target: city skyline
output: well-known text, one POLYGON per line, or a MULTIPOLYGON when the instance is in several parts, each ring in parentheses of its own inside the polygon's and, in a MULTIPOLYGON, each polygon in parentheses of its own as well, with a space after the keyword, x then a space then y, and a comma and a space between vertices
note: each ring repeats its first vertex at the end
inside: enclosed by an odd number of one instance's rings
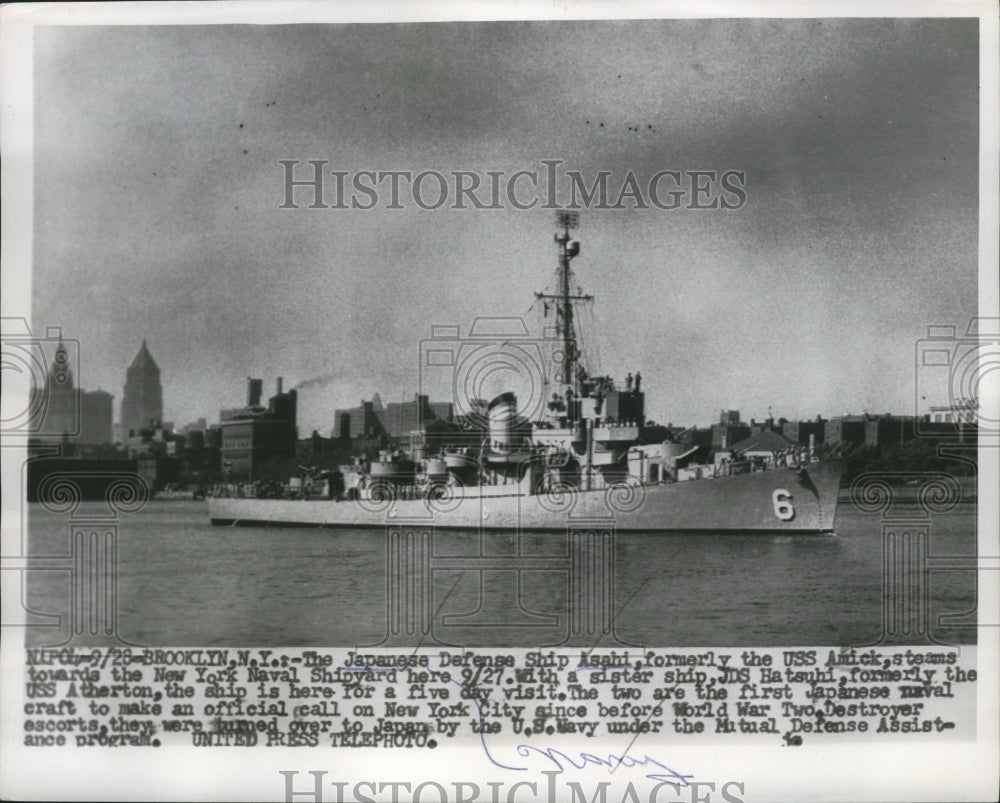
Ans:
MULTIPOLYGON (((583 209, 577 236, 583 247, 573 266, 580 286, 596 295, 588 342, 600 373, 642 372, 654 421, 710 422, 723 407, 796 419, 869 411, 913 413, 914 347, 932 323, 964 327, 977 310, 978 32, 975 19, 852 19, 420 24, 385 26, 39 28, 36 38, 35 238, 32 323, 58 326, 81 343, 81 383, 115 389, 138 340, 148 338, 164 376, 164 418, 182 424, 237 404, 249 374, 300 389, 300 431, 331 430, 334 410, 366 398, 407 399, 420 391, 420 344, 437 324, 468 327, 477 315, 525 316, 538 292, 550 287, 556 258, 552 209, 424 209, 409 199, 402 209, 307 209, 309 189, 296 188, 300 209, 284 209, 286 159, 306 178, 309 160, 326 161, 325 170, 472 173, 538 171, 543 187, 550 160, 590 184, 606 170, 613 201, 631 170, 647 203, 650 178, 663 170, 745 173, 745 203, 730 209, 583 209)), ((538 307, 527 322, 537 331, 538 307)))
MULTIPOLYGON (((793 422, 828 421, 836 418, 869 416, 875 418, 885 416, 902 418, 913 417, 912 409, 857 410, 841 411, 820 410, 813 415, 793 418, 774 411, 771 407, 759 413, 748 412, 738 407, 719 407, 711 415, 696 421, 656 421, 657 424, 678 427, 709 427, 719 420, 718 412, 725 418, 736 412, 743 424, 762 423, 768 420, 793 422)), ((203 421, 205 427, 214 427, 227 420, 227 414, 248 409, 254 406, 238 402, 234 395, 232 404, 213 411, 205 411, 191 419, 179 420, 154 416, 150 419, 171 427, 178 432, 191 427, 197 428, 203 421)), ((379 404, 383 410, 386 405, 411 404, 418 393, 405 394, 399 397, 390 397, 377 389, 358 401, 364 403, 370 402, 379 404)), ((336 423, 338 414, 348 411, 349 407, 339 407, 333 410, 330 425, 298 429, 300 439, 307 439, 315 430, 324 437, 338 438, 336 423)), ((925 406, 928 411, 915 417, 932 415, 935 409, 940 417, 941 410, 968 410, 971 399, 947 399, 939 404, 928 399, 925 406)), ((272 386, 275 393, 281 394, 284 377, 260 378, 248 375, 244 381, 244 395, 247 381, 257 383, 262 394, 272 393, 268 388, 272 386)), ((95 393, 118 399, 117 395, 98 387, 89 391, 79 385, 74 391, 82 394, 95 393)), ((126 423, 122 419, 120 401, 114 407, 114 426, 124 428, 126 423)), ((326 381, 323 377, 303 382, 306 389, 316 386, 325 387, 326 381)), ((451 398, 427 398, 431 404, 451 404, 451 398)), ((132 365, 143 356, 143 352, 150 353, 144 338, 140 350, 132 365)), ((48 395, 52 396, 53 375, 50 370, 48 395)), ((298 396, 300 402, 303 390, 299 387, 293 387, 298 396)), ((74 383, 71 377, 69 383, 71 390, 74 383)))
MULTIPOLYGON (((100 388, 88 390, 81 385, 75 386, 72 370, 67 371, 68 380, 61 379, 56 383, 56 366, 54 362, 47 375, 48 385, 46 392, 50 400, 48 414, 53 420, 62 418, 79 419, 81 425, 98 425, 103 432, 104 422, 88 421, 86 403, 78 415, 62 412, 60 405, 65 406, 65 397, 68 392, 81 394, 81 398, 99 396, 107 397, 107 428, 113 425, 120 430, 121 438, 108 438, 107 442, 126 440, 128 431, 147 427, 154 421, 176 432, 214 427, 232 418, 234 413, 252 408, 254 404, 233 402, 230 406, 210 411, 189 420, 177 421, 159 415, 145 416, 143 426, 127 426, 121 414, 122 405, 120 401, 112 406, 112 400, 124 397, 124 389, 121 397, 100 388)), ((744 424, 787 421, 794 423, 850 417, 912 417, 914 411, 907 409, 833 411, 822 410, 811 416, 792 418, 777 413, 770 407, 761 414, 735 407, 718 409, 724 420, 736 414, 744 424)), ((941 405, 926 399, 924 416, 937 416, 936 421, 949 420, 943 418, 942 411, 968 410, 973 399, 952 399, 941 405)), ((331 424, 299 429, 299 439, 308 439, 315 431, 324 437, 338 438, 337 417, 350 409, 345 407, 333 410, 331 424)), ((378 390, 359 400, 362 404, 371 402, 383 410, 388 405, 410 404, 419 394, 415 393, 396 398, 384 395, 378 390)), ((275 393, 281 395, 284 376, 267 379, 248 376, 245 380, 258 386, 258 396, 272 392, 268 388, 272 385, 275 393)), ((139 351, 127 370, 124 385, 128 385, 129 375, 135 373, 136 366, 148 360, 155 368, 155 360, 147 346, 147 340, 143 339, 139 351)), ((662 425, 699 428, 712 427, 720 418, 716 415, 695 421, 656 421, 662 425)), ((451 405, 452 399, 427 398, 432 405, 451 405)), ((321 379, 304 382, 306 390, 312 386, 324 387, 326 382, 321 379)), ((47 432, 56 430, 46 422, 42 428, 47 432)), ((301 401, 302 389, 289 388, 297 391, 297 396, 301 401)), ((161 389, 158 403, 162 409, 163 402, 161 389)), ((60 339, 59 349, 65 348, 60 339)), ((461 408, 455 414, 461 415, 461 408)))

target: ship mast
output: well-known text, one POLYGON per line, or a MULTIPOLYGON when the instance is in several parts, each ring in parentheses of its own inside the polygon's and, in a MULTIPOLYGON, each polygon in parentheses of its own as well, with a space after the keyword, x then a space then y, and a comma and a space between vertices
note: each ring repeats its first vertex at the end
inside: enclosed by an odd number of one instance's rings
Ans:
POLYGON ((580 390, 576 367, 579 355, 573 321, 573 302, 580 300, 588 301, 593 299, 592 295, 573 295, 570 290, 570 261, 580 253, 579 242, 571 240, 569 231, 578 227, 579 215, 575 212, 558 211, 557 216, 557 226, 563 230, 555 234, 555 241, 559 245, 558 294, 535 293, 536 298, 555 301, 557 306, 557 321, 558 335, 562 342, 562 350, 561 373, 554 377, 559 384, 572 387, 575 395, 579 396, 580 390))

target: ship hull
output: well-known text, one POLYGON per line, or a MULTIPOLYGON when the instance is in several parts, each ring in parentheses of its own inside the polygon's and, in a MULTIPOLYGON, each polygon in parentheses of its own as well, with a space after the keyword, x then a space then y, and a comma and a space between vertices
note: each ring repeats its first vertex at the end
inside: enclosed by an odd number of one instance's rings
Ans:
POLYGON ((696 480, 662 485, 617 487, 596 491, 583 491, 561 495, 502 495, 502 488, 488 488, 480 495, 479 489, 468 488, 447 500, 401 499, 387 501, 279 500, 217 497, 208 500, 211 523, 218 525, 345 527, 382 527, 396 523, 422 522, 444 529, 564 532, 568 526, 613 521, 616 530, 648 532, 833 533, 841 469, 838 460, 811 465, 807 470, 777 469, 715 479, 696 480))

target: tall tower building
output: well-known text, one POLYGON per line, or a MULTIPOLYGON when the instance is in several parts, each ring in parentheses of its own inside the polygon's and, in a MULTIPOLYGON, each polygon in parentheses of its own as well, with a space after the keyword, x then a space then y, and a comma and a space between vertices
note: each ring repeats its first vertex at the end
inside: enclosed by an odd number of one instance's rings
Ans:
POLYGON ((68 352, 63 342, 60 341, 48 374, 46 388, 44 392, 46 401, 44 423, 40 431, 49 434, 59 434, 75 436, 80 432, 80 411, 81 397, 80 390, 74 386, 74 379, 69 362, 65 356, 68 352))
POLYGON ((121 422, 124 436, 128 436, 129 431, 150 427, 152 422, 161 423, 163 414, 162 388, 160 382, 160 372, 147 347, 144 339, 140 350, 128 369, 122 397, 121 422))

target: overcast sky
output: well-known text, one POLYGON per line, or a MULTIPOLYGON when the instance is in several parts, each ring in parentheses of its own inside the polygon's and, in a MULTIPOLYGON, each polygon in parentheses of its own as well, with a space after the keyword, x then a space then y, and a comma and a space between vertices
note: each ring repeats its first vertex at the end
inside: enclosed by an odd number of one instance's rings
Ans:
MULTIPOLYGON (((404 193, 404 210, 284 209, 283 160, 327 159, 329 170, 494 171, 541 170, 541 159, 557 159, 589 180, 606 169, 616 190, 631 169, 643 184, 660 170, 744 170, 747 201, 739 210, 583 210, 576 281, 596 298, 586 334, 592 371, 618 376, 641 369, 649 416, 664 422, 709 424, 723 407, 792 418, 859 412, 909 412, 913 408, 914 345, 930 323, 964 325, 976 312, 978 161, 978 33, 976 20, 821 20, 43 28, 37 30, 33 324, 57 324, 82 343, 81 385, 121 395, 126 369, 145 337, 163 375, 165 416, 179 425, 244 402, 247 375, 263 377, 268 395, 280 374, 288 387, 322 376, 302 389, 299 429, 330 431, 334 409, 380 393, 384 401, 409 397, 420 388, 420 344, 435 323, 468 325, 476 315, 522 315, 552 280, 556 259, 551 210, 423 210, 404 193)), ((527 321, 541 324, 537 305, 527 321)))

